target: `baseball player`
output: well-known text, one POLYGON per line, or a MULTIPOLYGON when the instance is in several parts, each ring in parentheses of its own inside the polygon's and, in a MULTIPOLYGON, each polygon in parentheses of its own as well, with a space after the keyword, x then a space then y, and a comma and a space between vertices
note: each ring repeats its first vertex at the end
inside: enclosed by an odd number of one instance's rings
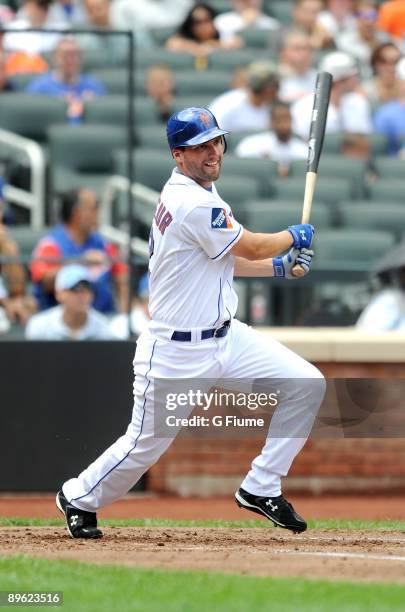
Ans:
POLYGON ((239 506, 265 516, 277 525, 300 533, 308 526, 281 493, 281 477, 286 475, 294 458, 306 441, 324 394, 325 383, 321 373, 313 366, 282 345, 235 319, 237 298, 232 286, 234 276, 293 277, 292 268, 298 262, 308 273, 313 253, 310 249, 314 229, 310 224, 295 225, 273 234, 251 233, 239 224, 230 207, 217 193, 214 183, 219 177, 226 146, 225 131, 220 129, 214 116, 208 109, 192 107, 170 116, 167 125, 168 143, 176 165, 160 196, 150 234, 150 322, 147 331, 139 336, 134 363, 134 405, 132 419, 125 434, 78 476, 66 481, 56 497, 57 508, 65 515, 69 534, 74 538, 97 538, 103 536, 97 525, 96 510, 125 495, 170 445, 174 436, 157 436, 154 427, 154 412, 160 409, 157 390, 159 380, 292 379, 284 402, 274 413, 267 438, 259 456, 255 458, 235 497, 239 506), (286 436, 280 424, 284 417, 291 424, 286 436))

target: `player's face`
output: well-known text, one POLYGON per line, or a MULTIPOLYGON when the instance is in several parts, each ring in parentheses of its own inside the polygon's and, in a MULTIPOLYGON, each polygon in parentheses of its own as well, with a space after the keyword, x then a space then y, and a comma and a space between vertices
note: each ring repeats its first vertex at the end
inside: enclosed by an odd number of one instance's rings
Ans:
POLYGON ((220 172, 224 151, 224 138, 221 136, 204 143, 191 147, 186 147, 174 150, 173 155, 179 168, 185 175, 190 177, 203 187, 210 187, 212 182, 218 179, 220 172))

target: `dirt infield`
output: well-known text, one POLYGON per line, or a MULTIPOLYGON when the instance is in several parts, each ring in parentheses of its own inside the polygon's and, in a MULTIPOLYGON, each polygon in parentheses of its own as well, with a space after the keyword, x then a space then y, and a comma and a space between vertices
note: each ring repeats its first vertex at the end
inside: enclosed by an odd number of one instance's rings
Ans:
MULTIPOLYGON (((405 531, 310 530, 300 535, 294 535, 287 531, 268 527, 268 523, 263 520, 263 528, 104 528, 104 538, 96 541, 71 540, 63 527, 0 527, 0 554, 29 554, 48 558, 71 559, 94 563, 113 563, 137 566, 169 569, 217 571, 262 576, 297 576, 338 580, 384 581, 405 583, 405 531)), ((244 520, 258 517, 237 508, 232 499, 184 499, 165 497, 129 496, 98 513, 100 518, 116 519, 120 518, 213 519, 244 520)), ((294 496, 292 500, 299 512, 311 519, 328 519, 404 520, 404 496, 358 497, 324 497, 320 498, 294 496)), ((0 517, 12 517, 61 518, 55 508, 53 496, 4 496, 0 496, 0 517)))
POLYGON ((92 541, 73 540, 68 537, 64 528, 54 527, 1 527, 0 532, 0 554, 26 554, 55 559, 68 559, 94 563, 114 563, 142 567, 168 569, 216 571, 261 576, 286 577, 295 576, 341 580, 405 583, 405 532, 322 530, 311 530, 298 536, 280 529, 262 528, 104 528, 104 538, 92 541))
MULTIPOLYGON (((232 497, 217 497, 213 499, 201 498, 183 498, 168 496, 156 496, 141 494, 133 494, 101 510, 97 516, 107 519, 152 518, 183 520, 242 520, 259 518, 237 507, 232 497)), ((300 513, 308 519, 389 520, 405 520, 405 495, 341 496, 322 495, 322 497, 302 496, 295 494, 288 497, 300 513)), ((0 496, 0 517, 32 517, 45 519, 61 517, 55 507, 55 495, 4 495, 0 496)))

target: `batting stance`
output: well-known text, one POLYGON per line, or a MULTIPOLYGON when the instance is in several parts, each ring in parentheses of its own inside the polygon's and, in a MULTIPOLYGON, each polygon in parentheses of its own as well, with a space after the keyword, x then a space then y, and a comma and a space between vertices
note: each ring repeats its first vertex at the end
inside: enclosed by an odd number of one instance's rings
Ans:
POLYGON ((259 456, 255 458, 235 497, 239 506, 265 516, 276 525, 297 532, 303 532, 308 525, 281 493, 281 477, 287 474, 294 458, 304 444, 324 394, 324 379, 317 369, 282 345, 235 319, 237 298, 232 286, 234 276, 281 277, 292 278, 292 268, 298 262, 308 273, 313 253, 310 249, 314 230, 310 224, 294 225, 283 231, 270 234, 250 232, 239 224, 230 207, 218 194, 214 183, 219 177, 226 146, 225 131, 220 129, 213 114, 207 108, 186 108, 171 116, 167 124, 168 142, 176 165, 160 196, 150 234, 150 306, 151 320, 148 330, 138 339, 134 365, 135 378, 133 416, 126 433, 76 478, 68 479, 56 496, 57 507, 65 516, 69 534, 74 538, 97 538, 103 535, 97 527, 96 510, 124 496, 172 443, 172 437, 157 437, 154 431, 155 390, 158 379, 293 379, 292 391, 273 415, 268 436, 259 456), (273 421, 277 419, 278 409, 292 421, 288 436, 271 435, 273 421))

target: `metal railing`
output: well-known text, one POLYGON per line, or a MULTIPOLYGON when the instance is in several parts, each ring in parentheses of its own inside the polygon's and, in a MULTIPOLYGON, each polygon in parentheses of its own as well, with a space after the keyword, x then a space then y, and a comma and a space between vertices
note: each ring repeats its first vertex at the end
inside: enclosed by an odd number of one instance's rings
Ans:
POLYGON ((7 201, 14 203, 30 211, 30 223, 33 228, 40 229, 45 223, 45 189, 46 161, 45 156, 40 145, 34 141, 15 134, 4 129, 0 129, 0 147, 22 153, 28 158, 30 169, 31 184, 29 191, 10 185, 5 185, 5 197, 7 201))

